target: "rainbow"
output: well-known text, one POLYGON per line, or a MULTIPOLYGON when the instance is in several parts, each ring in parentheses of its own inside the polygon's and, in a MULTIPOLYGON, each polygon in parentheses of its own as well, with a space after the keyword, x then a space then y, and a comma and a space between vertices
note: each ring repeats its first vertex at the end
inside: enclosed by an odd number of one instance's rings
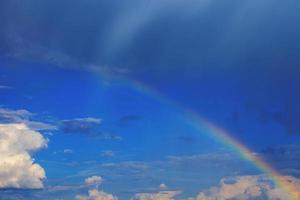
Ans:
POLYGON ((244 144, 234 138, 227 132, 213 123, 201 116, 197 113, 182 106, 178 103, 170 100, 163 94, 142 83, 135 80, 129 79, 125 79, 123 76, 122 81, 126 82, 130 86, 147 95, 151 96, 168 105, 175 106, 173 107, 177 109, 193 123, 191 123, 197 130, 203 130, 204 127, 210 135, 212 137, 226 145, 232 148, 239 153, 242 158, 250 162, 269 177, 275 184, 275 185, 288 195, 288 199, 295 200, 300 200, 300 192, 295 184, 291 183, 285 176, 281 175, 278 171, 265 161, 257 155, 253 153, 253 151, 244 144))
MULTIPOLYGON (((274 182, 276 186, 286 193, 288 199, 284 200, 300 200, 300 192, 296 185, 289 181, 288 178, 282 175, 273 167, 257 155, 253 153, 250 148, 233 137, 227 132, 205 118, 200 116, 199 114, 166 97, 165 95, 141 82, 121 76, 116 77, 111 74, 107 74, 109 78, 116 79, 138 91, 146 95, 153 97, 158 100, 162 103, 169 105, 173 107, 179 111, 187 118, 191 121, 191 123, 196 129, 201 130, 206 129, 210 136, 215 139, 230 147, 238 153, 244 159, 248 161, 265 174, 274 182)), ((104 75, 99 71, 94 71, 101 75, 104 75)))

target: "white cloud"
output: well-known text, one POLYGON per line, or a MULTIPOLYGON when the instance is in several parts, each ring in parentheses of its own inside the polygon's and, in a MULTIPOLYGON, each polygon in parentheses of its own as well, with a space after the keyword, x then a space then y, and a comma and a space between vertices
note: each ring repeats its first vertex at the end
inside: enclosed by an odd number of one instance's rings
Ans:
POLYGON ((117 200, 119 199, 111 194, 106 193, 102 191, 96 190, 98 189, 92 189, 94 190, 89 190, 88 192, 88 196, 78 195, 75 197, 75 200, 117 200))
POLYGON ((99 176, 92 176, 85 179, 85 184, 88 185, 96 185, 96 189, 92 189, 88 191, 88 195, 76 195, 75 200, 117 200, 119 199, 111 194, 106 193, 103 191, 98 190, 98 186, 102 183, 102 178, 99 176))
POLYGON ((43 168, 38 164, 34 163, 34 159, 31 157, 31 153, 40 149, 47 146, 47 142, 40 133, 31 129, 25 124, 0 124, 0 188, 43 188, 43 184, 42 181, 45 177, 45 172, 43 168))
MULTIPOLYGON (((199 200, 214 200, 219 199, 217 200, 234 199, 261 199, 261 198, 273 200, 289 200, 290 198, 287 193, 283 191, 275 185, 273 184, 271 180, 264 176, 254 175, 256 176, 241 176, 230 178, 223 178, 220 182, 219 187, 211 187, 208 191, 199 193, 196 199, 199 200)), ((293 184, 300 191, 300 180, 293 177, 282 177, 291 184, 293 184)))
POLYGON ((85 184, 90 185, 95 185, 99 186, 102 182, 102 177, 98 176, 92 176, 85 179, 85 184))
POLYGON ((31 115, 33 114, 28 111, 24 109, 15 110, 11 110, 2 108, 0 108, 0 117, 2 120, 11 121, 21 121, 27 119, 31 116, 33 116, 31 115))
POLYGON ((159 187, 162 191, 163 190, 167 189, 167 188, 166 184, 162 183, 161 183, 159 187))
POLYGON ((73 150, 71 149, 64 149, 63 152, 65 154, 72 154, 73 152, 73 150))
POLYGON ((157 193, 141 193, 135 194, 133 198, 130 199, 132 200, 173 200, 173 198, 177 195, 181 193, 180 191, 161 191, 157 193))
POLYGON ((113 157, 115 155, 114 151, 110 150, 103 150, 105 151, 101 151, 100 155, 104 157, 113 157))

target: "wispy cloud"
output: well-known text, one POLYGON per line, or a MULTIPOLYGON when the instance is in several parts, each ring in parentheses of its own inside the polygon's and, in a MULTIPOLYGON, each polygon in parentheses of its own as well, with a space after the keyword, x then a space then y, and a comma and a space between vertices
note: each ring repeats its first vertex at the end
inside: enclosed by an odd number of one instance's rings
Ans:
POLYGON ((85 118, 79 118, 64 120, 61 121, 61 130, 65 133, 75 133, 90 134, 96 131, 102 121, 102 119, 98 118, 89 117, 85 118))
POLYGON ((0 89, 13 89, 13 87, 4 85, 0 85, 0 89))
POLYGON ((115 152, 111 150, 104 150, 100 152, 100 156, 105 157, 113 157, 115 154, 115 152))
POLYGON ((23 123, 35 130, 56 130, 57 128, 56 126, 48 123, 37 121, 35 121, 31 118, 33 118, 34 114, 25 109, 13 110, 2 108, 0 108, 0 122, 3 123, 23 123))

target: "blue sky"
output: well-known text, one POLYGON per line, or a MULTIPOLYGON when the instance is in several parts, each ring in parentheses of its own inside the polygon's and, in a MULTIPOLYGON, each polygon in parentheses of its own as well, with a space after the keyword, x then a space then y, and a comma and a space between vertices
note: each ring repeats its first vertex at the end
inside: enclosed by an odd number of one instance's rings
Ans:
MULTIPOLYGON (((300 114, 299 97, 300 28, 297 24, 300 19, 300 3, 295 0, 280 2, 265 0, 239 1, 193 0, 186 2, 178 0, 146 1, 55 1, 38 2, 31 0, 24 2, 12 0, 0 2, 0 138, 11 138, 0 141, 0 155, 6 159, 0 165, 0 199, 78 199, 95 200, 97 195, 110 200, 117 198, 124 199, 156 200, 164 191, 167 199, 185 199, 199 195, 214 185, 220 188, 217 193, 207 195, 222 197, 222 180, 229 180, 227 184, 238 186, 246 181, 263 189, 260 199, 269 199, 273 191, 266 190, 266 185, 276 186, 252 163, 243 159, 236 150, 214 137, 204 128, 196 128, 192 119, 182 111, 188 109, 226 130, 233 137, 250 148, 252 152, 265 160, 283 175, 292 176, 299 187, 300 167, 300 127, 298 120, 300 114), (16 158, 12 156, 25 156, 24 165, 29 166, 28 171, 16 178, 14 174, 23 167, 15 164, 8 173, 4 164, 16 158), (87 183, 87 177, 102 177, 101 181, 96 178, 92 184, 87 183), (39 165, 37 174, 31 174, 31 166, 39 165), (33 147, 27 144, 27 138, 31 138, 33 147), (16 124, 25 124, 27 128, 20 127, 16 124), (268 179, 263 185, 260 179, 268 179), (42 178, 44 170, 47 178, 42 178)), ((250 193, 248 199, 256 199, 250 193)))

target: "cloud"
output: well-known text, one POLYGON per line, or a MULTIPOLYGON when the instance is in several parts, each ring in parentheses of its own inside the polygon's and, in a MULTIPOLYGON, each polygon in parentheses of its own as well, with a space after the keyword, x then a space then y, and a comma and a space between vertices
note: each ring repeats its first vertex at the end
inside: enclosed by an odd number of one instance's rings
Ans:
POLYGON ((98 118, 91 117, 87 117, 85 118, 77 118, 65 120, 62 120, 60 124, 60 128, 64 133, 71 134, 83 134, 88 135, 91 139, 108 140, 115 140, 119 141, 123 138, 115 134, 107 133, 99 131, 99 128, 102 123, 102 119, 98 118))
POLYGON ((40 133, 31 129, 25 124, 0 124, 0 188, 28 188, 32 189, 43 188, 42 180, 46 178, 44 169, 38 164, 34 163, 34 159, 31 157, 31 153, 39 150, 47 146, 47 142, 40 133))
POLYGON ((1 85, 0 84, 0 89, 12 89, 12 87, 11 86, 1 85))
POLYGON ((135 194, 133 198, 130 199, 132 200, 173 200, 173 196, 174 197, 182 192, 179 191, 161 191, 157 193, 141 193, 135 194))
POLYGON ((2 108, 0 108, 0 116, 1 122, 8 122, 6 123, 17 122, 24 121, 31 117, 32 115, 32 113, 24 109, 15 110, 11 110, 2 108))
POLYGON ((167 185, 163 183, 161 183, 159 187, 159 189, 163 190, 167 189, 167 185))
POLYGON ((105 151, 101 151, 100 155, 103 157, 113 157, 115 155, 114 151, 110 150, 103 150, 105 151))
POLYGON ((63 152, 65 154, 72 154, 73 152, 73 150, 71 149, 64 149, 63 152))
POLYGON ((77 195, 75 198, 75 200, 117 200, 119 199, 111 194, 105 193, 105 192, 94 189, 88 191, 88 196, 81 195, 77 195))
POLYGON ((97 186, 101 184, 102 182, 102 177, 98 176, 92 176, 85 179, 85 184, 90 185, 97 185, 97 186))
POLYGON ((122 125, 127 125, 142 119, 142 117, 138 115, 127 115, 125 116, 124 116, 119 119, 119 124, 122 125))
POLYGON ((98 187, 102 182, 102 178, 99 176, 92 176, 85 179, 85 184, 88 185, 95 185, 96 187, 96 189, 92 189, 88 191, 88 195, 76 195, 75 200, 118 200, 118 198, 112 195, 99 190, 98 187))
MULTIPOLYGON (((212 200, 219 199, 217 200, 234 199, 267 199, 274 200, 278 199, 287 200, 291 198, 283 191, 275 185, 274 185, 270 179, 265 176, 259 175, 255 175, 253 176, 241 176, 226 178, 221 179, 219 187, 212 187, 207 191, 199 193, 196 199, 199 200, 212 200)), ((294 185, 300 190, 300 180, 294 177, 284 176, 286 177, 281 177, 290 183, 294 185)))
POLYGON ((63 132, 68 133, 80 133, 89 134, 94 132, 97 127, 101 124, 102 120, 103 119, 88 117, 86 118, 78 118, 66 120, 62 120, 61 123, 61 128, 63 132))
POLYGON ((32 120, 34 114, 25 109, 13 110, 8 109, 0 108, 0 122, 3 123, 23 123, 27 125, 29 127, 34 130, 56 130, 56 126, 47 123, 35 121, 32 120))
POLYGON ((99 132, 97 133, 93 133, 95 134, 91 135, 92 139, 106 140, 110 140, 121 141, 122 139, 122 137, 121 136, 110 133, 103 133, 99 132))

